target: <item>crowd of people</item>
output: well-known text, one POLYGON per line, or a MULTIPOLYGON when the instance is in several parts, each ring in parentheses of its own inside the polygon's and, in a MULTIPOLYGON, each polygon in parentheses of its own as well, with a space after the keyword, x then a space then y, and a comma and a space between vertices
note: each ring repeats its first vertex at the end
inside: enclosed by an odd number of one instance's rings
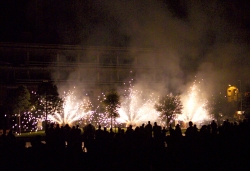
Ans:
POLYGON ((1 160, 1 170, 13 170, 15 169, 38 170, 124 170, 128 171, 133 170, 144 170, 148 171, 163 170, 230 170, 235 169, 240 170, 244 170, 248 169, 248 159, 250 156, 250 123, 246 120, 238 123, 225 120, 221 126, 214 121, 207 125, 204 125, 199 129, 190 121, 187 129, 183 132, 179 125, 171 125, 167 128, 159 126, 156 122, 152 124, 148 120, 148 123, 134 128, 130 126, 125 129, 119 128, 115 131, 112 129, 102 128, 100 125, 96 130, 93 125, 89 124, 82 129, 77 126, 70 127, 69 125, 62 126, 51 124, 46 127, 46 135, 44 140, 46 144, 41 141, 43 137, 39 136, 34 137, 31 142, 32 147, 25 149, 25 142, 15 137, 11 130, 7 135, 3 134, 0 138, 1 160))

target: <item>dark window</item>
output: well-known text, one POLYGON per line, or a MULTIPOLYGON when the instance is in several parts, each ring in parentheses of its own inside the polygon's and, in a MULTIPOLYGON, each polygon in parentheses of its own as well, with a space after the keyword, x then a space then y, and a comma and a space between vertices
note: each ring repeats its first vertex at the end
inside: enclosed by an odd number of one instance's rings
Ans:
POLYGON ((66 61, 69 62, 76 62, 76 56, 66 56, 66 61))
POLYGON ((120 65, 129 65, 133 64, 134 60, 134 57, 130 56, 132 55, 126 54, 121 54, 119 55, 118 56, 118 61, 120 65))
POLYGON ((108 73, 110 73, 110 81, 113 82, 117 82, 118 80, 117 76, 117 72, 116 71, 112 71, 108 73))
POLYGON ((147 66, 153 66, 154 64, 154 58, 153 54, 139 54, 137 58, 137 63, 138 65, 147 66))
POLYGON ((59 61, 60 62, 74 63, 77 62, 77 55, 75 54, 60 54, 59 61))
POLYGON ((110 73, 107 71, 101 71, 99 77, 100 82, 105 83, 110 82, 110 73))
POLYGON ((47 80, 51 79, 51 73, 49 71, 45 70, 30 70, 29 73, 29 78, 32 79, 38 79, 41 80, 39 79, 47 80))
POLYGON ((99 60, 101 64, 106 65, 115 65, 117 62, 117 56, 113 54, 104 54, 100 55, 100 56, 99 60))
POLYGON ((5 70, 1 70, 0 75, 0 82, 8 82, 9 76, 10 75, 9 71, 5 70))
POLYGON ((55 53, 49 53, 41 51, 37 51, 35 52, 30 52, 29 55, 29 61, 35 63, 47 63, 56 62, 57 54, 55 53))
POLYGON ((124 81, 126 84, 126 80, 128 80, 135 79, 136 73, 135 71, 129 70, 122 70, 118 72, 118 74, 119 80, 117 81, 121 81, 119 82, 124 81))
POLYGON ((23 70, 16 70, 15 75, 16 79, 29 79, 29 72, 26 70, 27 71, 23 70))
POLYGON ((83 82, 96 81, 97 76, 97 72, 93 69, 88 69, 84 70, 81 70, 79 74, 80 74, 80 78, 83 82))
POLYGON ((0 63, 8 65, 8 64, 11 65, 16 65, 25 64, 27 59, 27 52, 23 51, 3 51, 1 52, 0 53, 0 63))
POLYGON ((93 54, 89 53, 90 54, 81 54, 79 60, 79 62, 84 63, 96 63, 97 61, 97 54, 93 54))

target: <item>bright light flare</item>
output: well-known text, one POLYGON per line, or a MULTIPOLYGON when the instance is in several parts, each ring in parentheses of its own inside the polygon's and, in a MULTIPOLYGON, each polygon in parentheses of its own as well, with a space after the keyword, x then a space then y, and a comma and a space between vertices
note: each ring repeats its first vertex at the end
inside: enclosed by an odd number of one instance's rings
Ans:
POLYGON ((117 122, 122 123, 126 123, 126 126, 132 125, 133 126, 138 126, 149 121, 153 122, 157 121, 157 120, 159 116, 159 112, 156 111, 154 107, 155 103, 155 97, 154 99, 152 94, 149 99, 145 99, 143 96, 143 92, 141 91, 135 90, 131 87, 127 90, 124 91, 126 92, 121 100, 121 106, 118 110, 120 116, 121 117, 117 118, 117 122))
POLYGON ((77 99, 73 92, 69 91, 68 93, 64 93, 63 102, 63 111, 58 111, 53 115, 48 115, 48 120, 50 120, 59 124, 62 125, 68 124, 71 125, 75 122, 80 120, 85 119, 90 116, 93 112, 90 110, 92 106, 91 102, 90 101, 85 99, 81 100, 82 99, 77 99))
POLYGON ((181 96, 181 99, 183 103, 183 110, 181 115, 178 115, 177 120, 180 120, 185 122, 186 123, 190 121, 194 122, 195 123, 202 123, 205 121, 211 120, 207 107, 208 101, 202 97, 201 92, 201 91, 195 83, 194 81, 194 84, 190 87, 190 91, 188 91, 188 94, 185 94, 181 96))

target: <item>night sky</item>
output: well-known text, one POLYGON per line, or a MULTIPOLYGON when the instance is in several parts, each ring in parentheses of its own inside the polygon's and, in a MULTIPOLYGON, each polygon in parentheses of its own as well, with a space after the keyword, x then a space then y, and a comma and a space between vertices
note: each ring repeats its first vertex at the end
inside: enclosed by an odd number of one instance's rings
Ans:
POLYGON ((250 84, 248 80, 249 76, 250 58, 249 48, 250 44, 249 40, 250 26, 250 2, 241 0, 213 0, 209 1, 169 0, 138 0, 134 1, 126 0, 83 0, 73 0, 69 1, 65 0, 50 1, 34 0, 5 0, 0 2, 0 42, 15 42, 57 44, 79 44, 83 46, 111 46, 132 48, 137 47, 155 48, 158 50, 157 55, 158 60, 166 64, 162 69, 168 78, 167 85, 181 89, 197 78, 206 80, 207 84, 205 88, 210 92, 221 87, 226 87, 229 83, 234 84, 238 84, 238 80, 242 80, 243 87, 250 84))
MULTIPOLYGON (((211 21, 204 27, 214 27, 216 30, 208 32, 206 36, 210 39, 206 44, 214 44, 216 37, 215 32, 227 25, 228 29, 236 29, 248 35, 250 30, 250 2, 242 0, 235 1, 233 0, 220 0, 204 1, 168 0, 161 0, 155 1, 151 0, 141 1, 143 0, 133 1, 98 1, 86 0, 82 1, 78 0, 69 1, 65 0, 48 1, 36 0, 5 0, 0 2, 0 21, 1 25, 0 42, 19 42, 42 43, 84 44, 85 45, 100 45, 127 46, 133 37, 124 29, 131 29, 130 25, 125 26, 126 22, 137 22, 138 27, 143 26, 148 26, 152 24, 159 26, 158 23, 152 23, 155 22, 162 21, 162 27, 166 26, 168 21, 159 19, 166 17, 177 22, 182 22, 186 25, 199 23, 200 18, 211 21), (100 37, 98 41, 93 39, 94 36, 103 36, 109 33, 109 37, 104 40, 100 37)), ((248 39, 241 36, 237 41, 249 43, 248 39)), ((136 30, 139 32, 143 30, 136 30)))

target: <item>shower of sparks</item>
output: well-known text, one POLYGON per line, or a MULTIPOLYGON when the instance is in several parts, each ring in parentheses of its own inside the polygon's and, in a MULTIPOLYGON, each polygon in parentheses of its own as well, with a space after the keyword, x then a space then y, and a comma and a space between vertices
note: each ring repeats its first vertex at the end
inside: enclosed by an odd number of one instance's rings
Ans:
POLYGON ((63 111, 58 111, 53 115, 48 115, 48 120, 57 123, 61 125, 65 125, 66 124, 71 125, 76 122, 78 122, 78 124, 87 120, 91 120, 93 112, 93 111, 89 110, 92 108, 92 105, 90 101, 86 99, 78 100, 72 91, 70 91, 66 93, 64 91, 63 102, 63 111))
POLYGON ((185 122, 186 123, 190 121, 194 122, 195 123, 204 123, 202 122, 211 120, 211 116, 210 118, 209 113, 207 107, 208 101, 204 99, 203 98, 201 92, 201 91, 195 82, 194 83, 190 88, 190 90, 187 95, 183 95, 182 98, 183 106, 183 110, 181 115, 178 115, 177 120, 180 120, 185 122))
MULTIPOLYGON (((107 113, 105 112, 103 113, 95 113, 96 120, 97 120, 95 124, 97 125, 95 126, 101 125, 103 127, 110 128, 111 126, 111 118, 109 118, 107 113)), ((117 123, 116 119, 113 119, 113 126, 120 126, 119 123, 117 123)))
MULTIPOLYGON (((101 125, 103 127, 110 128, 111 126, 111 117, 110 119, 108 111, 107 109, 107 105, 104 110, 104 107, 103 109, 104 111, 99 112, 95 112, 94 114, 96 122, 94 123, 97 125, 101 125)), ((103 102, 106 98, 106 97, 105 93, 102 93, 100 97, 99 95, 97 100, 99 101, 100 105, 103 106, 103 102)), ((116 120, 115 118, 112 118, 113 126, 120 126, 120 125, 116 120)), ((100 106, 97 106, 97 110, 100 107, 100 106)))
MULTIPOLYGON (((19 113, 21 114, 16 114, 12 115, 10 122, 12 130, 15 131, 17 132, 15 133, 24 132, 34 132, 40 130, 42 130, 42 121, 44 117, 44 115, 39 109, 38 111, 34 105, 31 107, 29 111, 23 111, 19 113)), ((31 91, 31 95, 33 96, 37 94, 36 93, 35 91, 31 91)), ((42 101, 40 105, 45 105, 42 101)), ((6 118, 6 115, 5 116, 6 118)))
POLYGON ((124 95, 121 99, 121 106, 118 110, 120 116, 117 118, 117 122, 120 123, 126 123, 126 126, 130 125, 134 126, 138 126, 149 121, 154 122, 158 120, 159 114, 155 109, 154 106, 156 101, 152 93, 148 99, 145 99, 142 91, 136 90, 133 89, 133 86, 129 85, 131 86, 126 90, 125 89, 124 95))
POLYGON ((39 129, 37 125, 39 120, 40 119, 36 117, 36 114, 31 111, 27 111, 20 113, 20 116, 19 114, 15 114, 13 117, 13 118, 17 118, 17 120, 13 119, 11 120, 12 124, 12 129, 17 131, 18 133, 21 129, 22 133, 23 131, 26 132, 33 132, 38 130, 39 129), (19 121, 20 119, 20 123, 19 121))

